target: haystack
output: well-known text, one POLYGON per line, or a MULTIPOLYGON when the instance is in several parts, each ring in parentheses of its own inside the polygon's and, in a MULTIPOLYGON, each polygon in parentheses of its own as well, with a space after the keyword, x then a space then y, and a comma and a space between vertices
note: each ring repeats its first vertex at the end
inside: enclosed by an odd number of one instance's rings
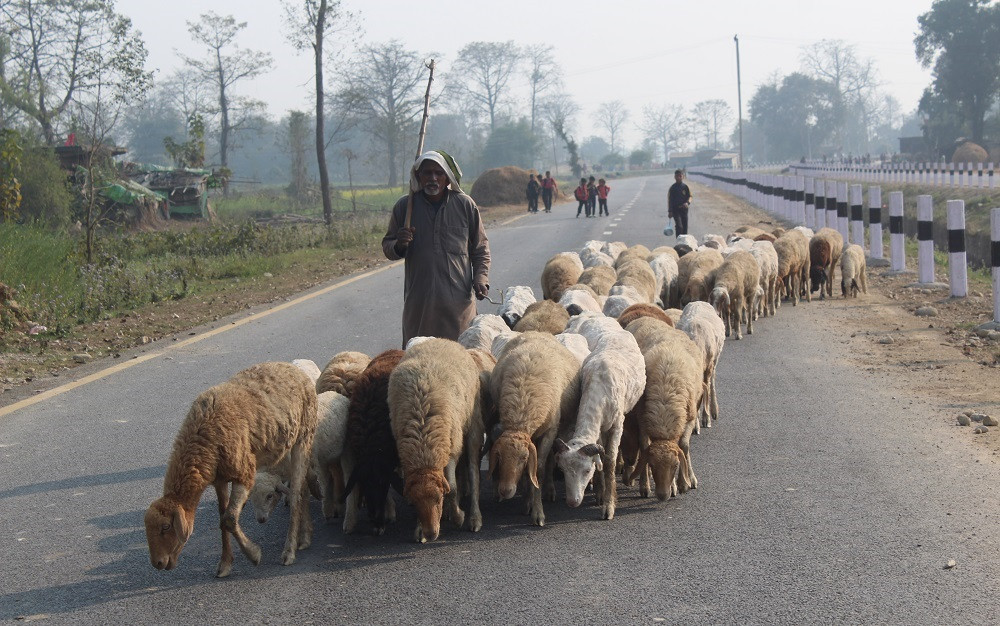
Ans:
POLYGON ((975 143, 967 141, 961 144, 953 153, 951 161, 954 163, 984 163, 989 160, 989 156, 985 149, 975 143))
POLYGON ((533 172, 514 166, 506 166, 487 170, 478 177, 472 187, 470 195, 480 207, 490 207, 495 206, 526 203, 526 189, 529 177, 533 172))

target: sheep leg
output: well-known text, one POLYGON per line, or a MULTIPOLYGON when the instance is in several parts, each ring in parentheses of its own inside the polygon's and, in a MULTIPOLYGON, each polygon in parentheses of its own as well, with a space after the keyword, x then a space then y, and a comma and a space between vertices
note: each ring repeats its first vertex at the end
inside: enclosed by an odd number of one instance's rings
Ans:
POLYGON ((343 471, 339 462, 332 462, 328 467, 328 471, 332 478, 334 499, 333 516, 338 517, 344 514, 344 505, 341 501, 345 486, 343 471))
POLYGON ((741 328, 741 308, 739 303, 734 303, 730 311, 731 325, 734 332, 734 339, 738 340, 742 339, 741 328))
POLYGON ((289 490, 290 508, 290 522, 285 544, 282 554, 282 564, 287 566, 294 563, 298 546, 307 547, 311 540, 311 520, 307 515, 303 517, 303 509, 307 507, 307 499, 305 506, 303 502, 304 486, 307 460, 301 443, 296 443, 290 452, 290 461, 291 469, 289 490))
POLYGON ((460 507, 459 500, 460 495, 458 489, 456 474, 456 469, 457 461, 451 458, 445 468, 445 476, 450 486, 450 492, 444 496, 444 510, 448 511, 450 519, 459 527, 463 526, 465 519, 465 514, 460 507))
POLYGON ((466 528, 472 532, 478 532, 482 527, 482 516, 479 505, 480 491, 480 465, 483 435, 481 432, 473 432, 466 440, 466 468, 468 475, 468 491, 470 497, 466 528))
POLYGON ((680 486, 682 492, 697 488, 697 479, 693 471, 693 467, 691 463, 690 444, 691 435, 693 430, 693 422, 688 422, 682 435, 679 442, 679 446, 684 454, 684 458, 681 462, 681 473, 683 480, 680 486))
POLYGON ((396 513, 394 500, 391 494, 387 492, 386 496, 384 513, 385 521, 388 522, 396 522, 396 513))
MULTIPOLYGON (((536 468, 536 472, 540 486, 546 485, 549 478, 548 474, 549 470, 547 462, 553 444, 557 433, 556 429, 552 428, 549 432, 545 433, 539 443, 537 450, 538 467, 536 468)), ((542 488, 537 488, 531 485, 532 507, 532 523, 540 527, 544 527, 545 518, 543 506, 542 488)))
POLYGON ((228 505, 229 500, 228 489, 228 483, 224 482, 218 482, 214 485, 217 497, 222 539, 222 555, 217 570, 216 577, 221 578, 227 577, 230 574, 234 558, 231 542, 230 535, 226 529, 221 523, 228 505))
MULTIPOLYGON (((351 534, 356 530, 358 515, 358 511, 360 504, 360 488, 356 483, 350 494, 348 494, 344 513, 343 530, 344 534, 351 534)), ((354 464, 353 459, 346 450, 341 457, 342 474, 351 476, 354 470, 354 464)), ((330 518, 327 514, 326 503, 324 499, 324 515, 329 522, 330 518)))
POLYGON ((228 504, 222 518, 222 529, 232 534, 244 555, 255 565, 259 565, 261 558, 261 549, 243 533, 238 521, 243 508, 249 496, 249 488, 241 483, 233 482, 231 493, 228 504))
POLYGON ((322 510, 324 518, 328 523, 338 516, 338 508, 340 497, 343 491, 343 486, 341 483, 341 490, 337 489, 332 470, 334 463, 329 466, 320 466, 318 469, 317 478, 320 485, 322 504, 322 510))
MULTIPOLYGON (((747 315, 746 329, 746 333, 749 335, 753 334, 753 326, 754 316, 747 315)), ((745 310, 751 300, 745 296, 742 306, 745 310)))
POLYGON ((719 406, 717 398, 716 376, 715 371, 715 365, 713 365, 710 378, 710 396, 711 420, 716 422, 719 418, 719 406))
POLYGON ((605 437, 607 444, 605 448, 603 473, 604 477, 604 501, 602 507, 602 519, 612 520, 615 514, 617 495, 615 465, 623 429, 623 416, 619 416, 613 428, 605 437))

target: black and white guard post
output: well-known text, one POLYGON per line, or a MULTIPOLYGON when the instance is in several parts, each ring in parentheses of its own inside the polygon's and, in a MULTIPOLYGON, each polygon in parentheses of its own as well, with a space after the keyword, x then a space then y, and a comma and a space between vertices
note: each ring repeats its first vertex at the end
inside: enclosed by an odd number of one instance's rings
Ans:
POLYGON ((933 200, 931 195, 919 195, 917 199, 917 207, 918 229, 917 235, 918 243, 918 283, 927 284, 935 282, 933 227, 933 200))
POLYGON ((965 207, 964 200, 948 200, 947 205, 947 222, 949 246, 949 279, 952 297, 966 297, 968 292, 965 220, 965 207))
POLYGON ((875 260, 883 261, 883 242, 882 221, 881 188, 878 186, 870 186, 868 194, 869 215, 870 257, 875 260))
POLYGON ((889 220, 890 242, 890 268, 892 272, 906 272, 903 224, 903 192, 894 191, 889 193, 889 220))
POLYGON ((837 186, 837 203, 836 207, 837 223, 837 228, 846 243, 849 239, 848 224, 849 220, 848 201, 848 183, 843 181, 838 181, 837 186))
POLYGON ((863 192, 862 185, 858 184, 850 185, 850 213, 851 243, 860 245, 863 249, 865 245, 864 238, 863 192))
POLYGON ((826 213, 825 206, 826 202, 825 191, 825 179, 817 179, 814 181, 815 193, 815 211, 814 215, 815 223, 815 231, 825 227, 826 223, 826 213))
POLYGON ((804 177, 805 203, 805 222, 807 227, 816 229, 816 209, 815 186, 816 180, 812 177, 804 177))

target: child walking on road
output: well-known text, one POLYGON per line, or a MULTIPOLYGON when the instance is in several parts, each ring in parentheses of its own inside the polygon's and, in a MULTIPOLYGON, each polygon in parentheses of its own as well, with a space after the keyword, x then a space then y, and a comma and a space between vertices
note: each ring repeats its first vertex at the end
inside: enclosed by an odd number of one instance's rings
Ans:
MULTIPOLYGON (((587 178, 581 178, 579 186, 574 191, 574 197, 579 201, 578 210, 576 216, 578 218, 589 202, 589 195, 587 187, 587 178)), ((590 217, 588 208, 587 217, 590 217)))
POLYGON ((609 216, 607 201, 608 195, 611 189, 606 183, 605 179, 601 178, 598 182, 597 190, 599 205, 599 215, 609 216))

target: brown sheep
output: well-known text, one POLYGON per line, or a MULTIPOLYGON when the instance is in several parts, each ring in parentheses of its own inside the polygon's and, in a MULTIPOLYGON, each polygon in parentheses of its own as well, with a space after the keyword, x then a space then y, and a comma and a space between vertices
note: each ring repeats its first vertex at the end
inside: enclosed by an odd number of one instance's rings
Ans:
POLYGON ((734 230, 732 234, 745 238, 756 240, 757 237, 761 235, 766 235, 774 237, 759 227, 753 226, 743 226, 734 230))
POLYGON ((725 323, 726 337, 730 336, 731 332, 736 340, 741 339, 741 319, 746 319, 747 334, 753 334, 753 313, 752 308, 760 279, 760 266, 749 252, 739 250, 729 255, 724 262, 715 272, 714 285, 709 302, 716 310, 725 323))
POLYGON ((628 307, 621 313, 617 319, 622 328, 626 328, 628 324, 640 317, 652 317, 663 321, 671 326, 675 325, 673 320, 661 309, 653 304, 643 303, 638 303, 628 307))
POLYGON ((690 302, 698 300, 707 302, 711 291, 714 271, 723 264, 723 258, 720 252, 711 248, 700 250, 683 256, 678 263, 678 296, 679 302, 671 303, 672 306, 682 307, 690 302))
POLYGON ((559 253, 549 259, 544 268, 541 277, 541 286, 544 300, 558 301, 567 287, 577 283, 583 269, 578 256, 575 260, 569 257, 567 253, 559 253))
POLYGON ((752 238, 756 241, 768 241, 772 243, 778 238, 774 234, 764 232, 752 238))
POLYGON ((562 332, 569 320, 570 316, 566 309, 554 301, 547 299, 530 304, 527 308, 522 318, 518 321, 513 330, 517 332, 524 332, 533 330, 555 334, 562 332))
MULTIPOLYGON (((625 262, 618 266, 616 285, 631 286, 637 289, 645 302, 653 303, 659 295, 657 287, 656 277, 651 267, 645 258, 632 257, 625 262)), ((630 253, 626 252, 622 256, 630 253)))
POLYGON ((491 381, 491 394, 498 409, 502 432, 490 448, 489 474, 495 483, 498 501, 512 498, 525 471, 530 483, 530 494, 525 498, 534 525, 544 526, 541 485, 552 483, 550 453, 561 423, 575 419, 580 397, 580 361, 550 334, 529 331, 511 341, 496 364, 491 381))
POLYGON ((291 454, 290 497, 290 522, 281 562, 287 566, 295 561, 296 550, 308 547, 313 532, 304 483, 317 421, 317 398, 313 381, 297 367, 288 363, 262 363, 237 373, 228 381, 210 388, 196 398, 177 435, 167 467, 162 496, 149 505, 144 521, 151 562, 156 569, 173 569, 177 565, 180 553, 193 531, 195 514, 202 493, 210 485, 215 486, 222 529, 222 555, 216 574, 220 578, 230 575, 233 559, 230 534, 234 536, 243 553, 256 565, 261 561, 261 550, 243 532, 239 525, 239 516, 253 486, 257 467, 271 467, 291 454))
POLYGON ((835 270, 839 264, 843 248, 843 238, 839 231, 826 227, 818 230, 809 242, 811 292, 820 291, 821 301, 826 295, 832 296, 835 270))
POLYGON ((404 476, 404 495, 417 509, 418 521, 413 538, 418 542, 433 541, 439 536, 442 516, 446 508, 452 521, 477 533, 482 527, 482 518, 479 508, 479 467, 484 431, 481 396, 482 372, 474 357, 458 343, 447 339, 433 338, 409 348, 389 378, 388 399, 391 424, 404 476), (456 476, 457 465, 464 456, 467 478, 462 483, 469 497, 470 509, 468 517, 458 504, 462 496, 456 476))
MULTIPOLYGON (((803 276, 808 279, 809 258, 808 241, 803 233, 793 229, 785 233, 774 242, 775 250, 778 256, 778 280, 792 304, 796 306, 802 286, 803 276)), ((807 302, 812 300, 807 288, 806 293, 807 302)))
POLYGON ((579 278, 579 283, 590 286, 598 296, 608 296, 610 292, 610 288, 614 285, 617 279, 617 274, 613 268, 601 265, 585 269, 579 278))
POLYGON ((351 351, 345 351, 337 354, 328 362, 316 383, 317 394, 329 391, 335 391, 350 399, 354 386, 354 382, 371 361, 371 357, 359 352, 351 351))
POLYGON ((634 410, 639 429, 640 453, 638 462, 630 478, 640 477, 640 496, 647 497, 649 493, 647 466, 652 470, 658 499, 665 500, 671 496, 697 486, 697 480, 691 464, 690 437, 697 423, 698 409, 707 391, 703 382, 704 362, 703 353, 685 332, 671 328, 655 320, 643 318, 630 324, 627 330, 634 334, 642 352, 646 369, 646 383, 642 397, 634 410))

